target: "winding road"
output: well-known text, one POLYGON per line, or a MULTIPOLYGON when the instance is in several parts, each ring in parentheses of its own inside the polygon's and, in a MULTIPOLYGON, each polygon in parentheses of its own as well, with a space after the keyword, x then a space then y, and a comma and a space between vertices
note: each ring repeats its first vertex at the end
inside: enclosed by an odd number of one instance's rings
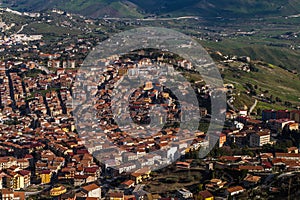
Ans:
POLYGON ((253 104, 249 110, 249 114, 251 114, 256 107, 258 102, 255 98, 255 103, 253 104))
POLYGON ((21 33, 23 31, 24 27, 28 26, 28 24, 26 24, 22 25, 22 27, 15 33, 17 34, 21 33))

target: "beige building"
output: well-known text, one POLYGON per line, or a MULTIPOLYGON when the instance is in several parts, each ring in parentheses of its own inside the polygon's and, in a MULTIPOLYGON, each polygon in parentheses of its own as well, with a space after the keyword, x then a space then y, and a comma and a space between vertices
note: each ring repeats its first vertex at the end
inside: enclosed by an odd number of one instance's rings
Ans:
POLYGON ((260 147, 264 145, 269 143, 270 141, 270 134, 269 132, 259 131, 261 132, 257 132, 250 135, 250 146, 253 147, 260 147))

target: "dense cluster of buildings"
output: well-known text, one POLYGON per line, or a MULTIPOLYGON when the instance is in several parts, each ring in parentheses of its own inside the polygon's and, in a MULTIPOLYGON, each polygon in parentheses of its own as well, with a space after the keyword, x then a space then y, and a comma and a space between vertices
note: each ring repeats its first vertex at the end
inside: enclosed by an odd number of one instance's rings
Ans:
MULTIPOLYGON (((129 188, 135 185, 134 194, 146 193, 139 184, 149 177, 151 170, 147 167, 163 163, 170 164, 170 159, 146 154, 149 149, 154 148, 165 149, 168 145, 168 141, 174 141, 172 149, 167 152, 167 156, 179 150, 183 152, 188 148, 186 140, 179 141, 175 133, 177 129, 170 127, 156 133, 155 138, 123 138, 116 134, 110 133, 111 139, 123 144, 118 152, 119 156, 109 157, 103 165, 96 161, 86 148, 86 140, 78 136, 72 114, 71 95, 70 84, 75 77, 77 70, 70 68, 58 68, 57 64, 53 71, 42 68, 34 62, 17 63, 13 62, 2 62, 0 70, 0 79, 1 83, 0 104, 1 108, 0 121, 1 136, 0 141, 1 156, 0 163, 1 170, 0 185, 2 196, 21 195, 15 191, 25 190, 21 196, 28 195, 32 189, 37 193, 48 187, 53 187, 48 194, 54 197, 58 196, 62 198, 79 197, 90 197, 101 198, 101 188, 99 182, 103 168, 107 174, 119 175, 128 171, 131 177, 122 183, 122 187, 129 188), (66 182, 71 183, 75 189, 70 191, 63 186, 66 182), (110 170, 123 161, 128 161, 125 166, 120 166, 118 170, 110 170), (36 74, 31 74, 32 70, 41 70, 36 74), (35 185, 41 185, 38 190, 35 185), (141 155, 146 157, 139 159, 141 155), (136 150, 131 152, 132 148, 136 150)), ((131 108, 136 115, 144 116, 141 112, 148 108, 152 101, 161 101, 166 110, 166 117, 158 121, 159 125, 166 119, 177 122, 179 117, 177 105, 169 92, 163 90, 161 86, 150 83, 146 83, 145 87, 138 91, 143 97, 137 108, 133 100, 131 108), (143 95, 146 91, 148 96, 143 95)), ((126 197, 123 192, 109 189, 102 191, 102 195, 109 198, 126 197)), ((106 155, 101 150, 114 151, 108 144, 94 145, 97 140, 90 141, 96 150, 100 150, 101 155, 106 155)), ((99 98, 98 111, 101 112, 105 111, 106 100, 99 98)), ((48 57, 48 62, 54 62, 56 56, 48 57)), ((194 146, 199 149, 199 143, 206 141, 200 140, 194 146)), ((111 86, 107 84, 102 91, 111 86)), ((111 115, 99 115, 106 117, 111 115)), ((116 70, 111 67, 111 71, 116 70)), ((101 97, 105 96, 104 92, 101 97)))
MULTIPOLYGON (((157 65, 153 60, 147 59, 142 59, 134 62, 127 58, 126 61, 116 60, 108 60, 100 61, 106 65, 98 84, 93 78, 98 73, 96 69, 92 69, 84 73, 80 73, 85 81, 82 83, 78 83, 77 88, 85 88, 84 83, 89 88, 94 87, 100 88, 96 94, 95 105, 101 129, 105 131, 96 132, 87 128, 96 125, 90 119, 89 105, 83 105, 79 103, 78 111, 79 127, 82 127, 80 135, 88 142, 87 146, 96 156, 100 160, 105 163, 106 167, 117 169, 118 173, 128 172, 143 167, 154 167, 171 164, 177 158, 184 153, 194 139, 194 133, 185 128, 178 134, 179 129, 176 123, 179 124, 182 119, 179 103, 172 91, 164 86, 160 82, 164 83, 167 76, 174 73, 170 66, 162 63, 158 66, 166 65, 164 70, 155 71, 151 66, 157 65), (145 82, 143 86, 137 89, 129 96, 124 95, 131 86, 127 85, 119 87, 120 92, 116 93, 112 93, 115 86, 120 80, 125 82, 123 74, 128 74, 132 79, 138 77, 144 80, 153 80, 153 76, 157 76, 161 79, 157 82, 145 82), (111 100, 111 95, 114 95, 114 102, 118 107, 114 114, 111 108, 113 106, 111 100), (151 108, 158 105, 163 109, 157 110, 151 108), (130 118, 129 124, 121 124, 130 118), (132 128, 130 124, 139 124, 132 128), (129 106, 126 105, 128 97, 129 106), (101 139, 108 137, 110 140, 101 139), (166 123, 168 126, 163 127, 166 123), (131 123, 131 118, 134 123, 131 123)), ((90 93, 83 90, 75 93, 76 99, 86 99, 84 95, 90 93)), ((197 105, 192 105, 187 108, 193 110, 197 110, 197 105)), ((187 85, 183 85, 182 90, 188 94, 187 85)), ((181 106, 186 102, 180 102, 181 106)), ((172 82, 176 80, 168 80, 172 82)), ((180 87, 180 83, 176 84, 180 87)))
MULTIPOLYGON (((263 110, 261 121, 247 116, 247 111, 233 112, 229 110, 226 114, 227 122, 232 122, 233 126, 220 132, 213 133, 208 136, 202 131, 192 132, 186 127, 180 129, 175 125, 183 120, 188 121, 192 116, 183 116, 180 108, 188 102, 177 102, 176 96, 162 84, 150 81, 146 81, 144 85, 132 92, 128 98, 122 94, 127 92, 126 85, 120 88, 120 93, 114 94, 119 101, 119 109, 112 112, 111 98, 116 83, 123 80, 123 75, 127 74, 129 78, 142 77, 143 80, 153 80, 153 77, 159 77, 159 82, 163 83, 169 81, 181 89, 186 96, 189 92, 185 83, 180 84, 167 76, 174 76, 174 67, 159 60, 145 58, 135 61, 129 59, 121 60, 117 58, 100 61, 107 69, 98 76, 99 80, 94 80, 92 74, 86 74, 86 80, 90 81, 88 90, 94 95, 96 113, 88 112, 90 108, 79 106, 81 123, 76 124, 73 115, 72 98, 75 88, 71 83, 76 77, 80 63, 76 58, 76 54, 85 54, 93 44, 78 38, 76 44, 63 43, 57 44, 57 49, 51 53, 43 53, 37 48, 44 46, 41 35, 16 34, 0 39, 1 50, 5 51, 19 45, 18 53, 26 50, 21 46, 26 44, 26 49, 35 55, 39 60, 29 61, 22 59, 18 61, 6 61, 0 63, 0 199, 23 199, 31 195, 41 195, 70 200, 81 199, 138 200, 149 199, 199 199, 212 200, 216 198, 240 195, 261 184, 265 177, 273 172, 288 173, 300 171, 300 156, 298 147, 292 145, 281 152, 256 153, 267 144, 275 144, 283 131, 299 131, 300 111, 287 111, 263 110), (224 149, 235 146, 240 149, 245 148, 252 150, 253 155, 215 156, 204 161, 207 166, 206 174, 210 174, 216 171, 230 171, 236 174, 246 172, 246 176, 237 181, 227 173, 224 177, 213 178, 204 184, 200 191, 193 192, 187 187, 179 187, 173 194, 153 193, 147 191, 147 184, 154 177, 152 167, 174 165, 177 171, 193 169, 192 161, 185 159, 185 153, 215 146, 224 149), (138 126, 138 131, 123 123, 129 116, 138 126), (94 123, 105 132, 98 133, 88 129, 94 123), (160 74, 150 68, 156 64, 161 66, 160 74), (160 110, 152 109, 157 105, 162 106, 160 110), (129 106, 121 103, 125 100, 129 102, 129 106), (158 127, 146 126, 153 123, 158 127), (36 45, 28 45, 35 40, 36 45), (161 128, 166 122, 169 126, 161 128)), ((197 89, 201 97, 208 99, 214 88, 204 85, 197 89)), ((194 70, 191 63, 185 60, 179 60, 177 66, 190 71, 194 70)), ((201 107, 199 115, 209 121, 207 108, 201 107)), ((0 28, 7 30, 12 27, 0 22, 0 28)), ((198 105, 189 105, 190 111, 199 110, 198 105)), ((232 90, 232 86, 226 84, 222 90, 232 90)), ((247 65, 240 68, 249 72, 247 65)), ((83 98, 87 94, 83 93, 76 97, 83 98)), ((97 69, 88 72, 98 74, 97 69)), ((63 14, 55 9, 54 13, 63 14)), ((251 62, 247 57, 244 62, 251 62)))
MULTIPOLYGON (((87 140, 78 136, 72 112, 72 91, 69 84, 75 77, 78 70, 56 65, 54 72, 49 71, 30 76, 30 70, 41 69, 36 63, 28 62, 17 65, 12 62, 1 63, 0 74, 1 87, 0 100, 1 109, 0 122, 1 135, 0 142, 0 171, 0 186, 2 195, 24 196, 20 190, 31 190, 33 185, 49 186, 53 187, 48 194, 54 197, 58 196, 64 199, 79 197, 83 198, 87 197, 115 199, 125 199, 153 195, 144 189, 143 182, 151 177, 151 166, 163 164, 167 165, 175 161, 168 157, 177 152, 182 153, 199 149, 216 143, 219 148, 235 144, 240 147, 252 147, 257 148, 277 142, 273 139, 274 134, 278 135, 285 129, 298 130, 299 111, 263 111, 263 121, 256 120, 244 115, 233 117, 227 114, 228 121, 234 119, 234 128, 225 130, 221 133, 211 134, 208 141, 203 132, 194 133, 193 137, 189 136, 188 130, 183 130, 192 140, 181 140, 175 135, 178 128, 168 127, 156 133, 154 137, 147 134, 146 130, 141 129, 140 133, 145 137, 126 137, 126 127, 121 131, 114 131, 119 130, 116 123, 112 119, 113 115, 109 109, 110 105, 107 95, 113 88, 113 84, 120 79, 121 74, 126 73, 132 76, 136 73, 135 66, 140 64, 127 61, 131 65, 120 65, 120 61, 111 61, 107 73, 103 75, 103 81, 99 85, 99 93, 96 105, 102 128, 113 131, 107 132, 111 143, 107 143, 101 143, 101 140, 87 140), (111 187, 99 182, 103 173, 118 177, 122 174, 131 174, 118 187, 111 187), (147 154, 153 150, 159 149, 166 150, 163 156, 147 154), (66 181, 72 184, 76 189, 68 190, 63 185, 66 181), (101 155, 101 164, 88 151, 94 152, 95 157, 101 155), (168 142, 172 142, 172 148, 168 149, 168 142), (120 147, 115 149, 111 142, 120 147), (86 149, 87 145, 94 148, 86 149)), ((263 153, 255 157, 239 156, 225 156, 217 158, 217 162, 211 162, 214 169, 226 169, 249 172, 243 184, 226 189, 225 193, 232 196, 245 192, 249 185, 258 184, 262 177, 252 175, 252 173, 269 173, 275 170, 288 171, 296 171, 300 169, 299 155, 297 147, 290 147, 287 153, 263 153)), ((166 117, 157 112, 160 117, 156 123, 161 124, 167 120, 171 122, 180 122, 179 108, 169 91, 163 89, 161 85, 150 82, 146 82, 144 86, 135 91, 130 97, 130 106, 126 108, 130 115, 137 123, 146 124, 149 116, 148 108, 156 103, 160 103, 165 110, 166 117)), ((185 188, 181 188, 176 193, 178 197, 185 199, 194 198, 198 195, 208 199, 213 198, 214 190, 225 185, 222 181, 212 180, 210 184, 206 184, 204 191, 194 194, 185 188)), ((181 169, 189 169, 191 164, 184 162, 179 162, 176 166, 181 169)), ((202 108, 201 113, 207 114, 206 109, 202 108)), ((53 62, 54 57, 47 62, 53 62)))
MULTIPOLYGON (((84 145, 81 140, 74 131, 75 127, 74 121, 71 115, 71 105, 66 102, 72 98, 69 90, 65 86, 70 84, 77 71, 67 70, 58 70, 58 72, 48 74, 39 72, 36 76, 26 76, 27 72, 36 67, 31 63, 23 63, 21 67, 15 67, 13 63, 1 63, 1 91, 0 96, 1 112, 0 116, 1 122, 0 126, 1 132, 0 144, 1 152, 0 167, 1 165, 0 188, 6 188, 1 191, 1 195, 14 195, 13 191, 24 190, 31 190, 31 187, 37 184, 43 186, 59 183, 67 180, 71 181, 74 186, 80 186, 84 184, 91 184, 97 181, 100 176, 101 170, 100 166, 94 162, 93 158, 84 147, 84 145)), ((88 192, 80 191, 82 196, 88 196, 88 192)), ((99 184, 96 188, 100 189, 99 184)))

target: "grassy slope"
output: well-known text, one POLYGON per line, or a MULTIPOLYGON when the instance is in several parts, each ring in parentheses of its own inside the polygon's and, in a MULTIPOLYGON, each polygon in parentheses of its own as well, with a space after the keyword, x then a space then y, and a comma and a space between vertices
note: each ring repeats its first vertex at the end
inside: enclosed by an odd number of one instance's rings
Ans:
POLYGON ((259 86, 256 91, 259 96, 264 91, 268 90, 268 92, 265 96, 273 95, 273 98, 279 97, 282 101, 282 103, 270 104, 262 102, 259 102, 257 108, 266 109, 271 109, 269 108, 278 109, 286 109, 287 107, 283 105, 283 101, 289 101, 295 104, 299 104, 300 92, 300 79, 298 75, 289 72, 274 65, 264 66, 256 63, 256 67, 260 70, 257 72, 252 72, 248 73, 240 71, 236 72, 231 68, 224 70, 225 78, 224 82, 234 84, 237 89, 237 93, 241 91, 241 95, 236 97, 238 101, 234 102, 237 107, 242 107, 243 104, 249 107, 254 103, 254 99, 244 94, 245 89, 244 84, 248 83, 259 86), (238 73, 240 76, 240 78, 233 77, 238 73))
POLYGON ((202 16, 210 17, 214 17, 219 16, 236 18, 237 17, 247 17, 260 16, 283 15, 288 15, 293 14, 300 13, 300 2, 295 0, 282 1, 282 0, 238 0, 201 0, 196 4, 185 8, 171 12, 176 15, 178 11, 182 14, 191 13, 202 16))
POLYGON ((214 17, 219 16, 236 18, 237 17, 252 17, 255 15, 263 16, 270 15, 288 15, 293 14, 300 13, 300 2, 296 0, 290 0, 286 1, 278 0, 184 0, 154 0, 150 1, 130 0, 139 6, 146 11, 161 14, 169 14, 177 16, 182 15, 197 15, 207 17, 214 17))
MULTIPOLYGON (((260 60, 277 65, 277 66, 281 65, 287 68, 291 69, 295 69, 299 70, 300 66, 299 61, 300 55, 300 51, 298 51, 286 48, 269 46, 262 44, 257 43, 255 44, 251 44, 246 41, 246 39, 242 41, 241 39, 239 40, 232 39, 228 40, 224 40, 220 42, 206 41, 201 41, 201 44, 205 47, 216 51, 220 51, 225 54, 234 55, 245 56, 250 56, 254 60, 260 60)), ((261 40, 264 41, 266 40, 261 40)))

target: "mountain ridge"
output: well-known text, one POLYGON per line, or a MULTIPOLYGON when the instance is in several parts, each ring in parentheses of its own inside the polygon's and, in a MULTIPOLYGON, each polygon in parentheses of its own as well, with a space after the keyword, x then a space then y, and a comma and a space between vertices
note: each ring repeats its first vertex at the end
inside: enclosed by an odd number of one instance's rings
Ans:
POLYGON ((164 16, 166 15, 171 16, 194 15, 205 17, 243 18, 271 16, 281 15, 280 16, 296 14, 300 14, 300 2, 296 0, 290 0, 286 1, 280 0, 185 0, 154 0, 150 1, 130 0, 70 0, 66 1, 54 0, 2 0, 2 6, 6 6, 19 11, 40 11, 55 8, 91 17, 102 17, 106 16, 115 17, 142 17, 152 15, 164 16))

